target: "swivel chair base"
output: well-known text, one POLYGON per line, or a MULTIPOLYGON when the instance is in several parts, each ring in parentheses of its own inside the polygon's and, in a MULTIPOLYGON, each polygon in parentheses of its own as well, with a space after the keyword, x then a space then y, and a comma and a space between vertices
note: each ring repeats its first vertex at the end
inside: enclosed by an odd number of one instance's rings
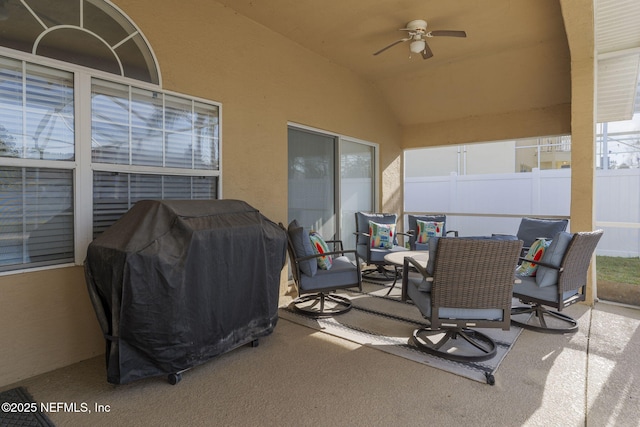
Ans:
POLYGON ((394 270, 388 269, 382 265, 377 265, 376 268, 371 268, 362 270, 362 277, 369 280, 380 281, 385 281, 396 280, 401 275, 397 268, 392 269, 394 270))
POLYGON ((394 265, 394 270, 388 269, 381 265, 379 265, 374 269, 367 269, 362 271, 362 278, 368 280, 372 282, 387 282, 392 280, 393 282, 386 294, 387 296, 391 293, 395 286, 398 280, 402 277, 402 273, 398 267, 394 265))
POLYGON ((352 308, 352 303, 348 298, 333 294, 319 293, 302 296, 292 301, 291 305, 294 310, 311 317, 317 318, 330 317, 346 313, 352 308))
MULTIPOLYGON (((577 321, 571 317, 560 312, 546 309, 543 305, 535 304, 531 306, 512 307, 511 314, 511 323, 517 326, 527 329, 539 332, 560 334, 569 333, 575 333, 578 329, 577 321), (539 325, 533 324, 515 319, 514 316, 516 316, 534 313, 535 317, 539 325)), ((526 316, 527 321, 531 316, 526 316)))
POLYGON ((423 328, 414 330, 413 335, 414 343, 421 349, 428 353, 447 359, 457 361, 482 361, 490 359, 496 355, 497 349, 496 343, 488 336, 472 329, 457 327, 453 328, 433 329, 423 328), (445 345, 454 340, 460 345, 445 345), (471 345, 467 345, 459 339, 461 338, 471 345), (450 351, 454 346, 456 351, 450 351), (444 335, 440 338, 436 336, 444 335))

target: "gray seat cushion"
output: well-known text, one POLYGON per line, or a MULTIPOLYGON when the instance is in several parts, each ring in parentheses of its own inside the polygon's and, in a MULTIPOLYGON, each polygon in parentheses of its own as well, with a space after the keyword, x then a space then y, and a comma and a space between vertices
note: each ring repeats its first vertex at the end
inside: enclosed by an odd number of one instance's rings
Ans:
MULTIPOLYGON (((536 282, 536 278, 529 276, 517 276, 522 282, 514 284, 513 293, 527 296, 544 301, 554 302, 558 303, 558 289, 557 285, 553 285, 544 287, 540 287, 536 282)), ((578 293, 579 292, 576 290, 566 292, 563 296, 563 300, 568 298, 578 293)))
POLYGON ((301 289, 306 292, 313 291, 329 290, 346 286, 352 283, 354 287, 359 285, 359 277, 357 267, 345 256, 340 256, 333 259, 333 264, 330 270, 324 270, 318 269, 317 274, 312 277, 305 275, 301 276, 300 285, 301 289))
MULTIPOLYGON (((371 255, 370 262, 381 263, 385 263, 384 257, 388 254, 396 252, 402 252, 408 250, 400 246, 394 246, 393 248, 389 249, 375 248, 371 248, 370 253, 371 255)), ((358 248, 358 254, 361 258, 366 259, 367 255, 367 250, 366 246, 360 245, 358 248)))
POLYGON ((404 273, 407 277, 408 282, 419 289, 420 291, 425 292, 431 292, 432 282, 428 280, 420 274, 410 271, 404 273))
MULTIPOLYGON (((476 309, 446 308, 440 307, 438 314, 438 318, 443 319, 481 320, 502 320, 503 312, 501 309, 476 309)), ((407 294, 409 297, 419 309, 425 318, 431 317, 431 293, 419 290, 419 284, 415 279, 409 281, 407 288, 407 294)))

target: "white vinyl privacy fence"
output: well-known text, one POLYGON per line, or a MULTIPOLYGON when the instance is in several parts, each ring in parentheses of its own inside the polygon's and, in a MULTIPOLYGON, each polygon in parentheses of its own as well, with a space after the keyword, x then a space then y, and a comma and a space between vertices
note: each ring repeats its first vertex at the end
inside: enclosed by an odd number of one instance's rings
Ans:
MULTIPOLYGON (((570 201, 571 169, 541 170, 536 169, 527 173, 469 175, 458 176, 454 173, 448 176, 411 178, 405 178, 405 227, 407 213, 447 213, 447 230, 458 230, 461 236, 486 235, 494 233, 516 234, 522 216, 557 217, 570 217, 570 201)), ((640 257, 640 169, 596 170, 596 227, 604 229, 604 235, 597 248, 597 254, 624 257, 640 257)))

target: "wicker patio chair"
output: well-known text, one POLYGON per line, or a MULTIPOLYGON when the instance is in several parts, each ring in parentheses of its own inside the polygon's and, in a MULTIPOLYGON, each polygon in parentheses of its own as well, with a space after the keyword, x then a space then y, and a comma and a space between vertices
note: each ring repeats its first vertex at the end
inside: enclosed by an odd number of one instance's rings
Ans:
POLYGON ((500 328, 507 331, 510 327, 510 316, 515 269, 522 245, 522 240, 500 240, 488 238, 466 238, 439 238, 430 243, 430 256, 426 268, 410 257, 405 258, 403 282, 403 299, 410 298, 431 326, 417 329, 413 333, 413 340, 417 346, 427 352, 448 359, 463 361, 478 361, 490 359, 496 354, 496 344, 490 337, 470 328, 500 328), (409 273, 411 267, 418 273, 409 273))
POLYGON ((591 232, 581 232, 573 234, 561 232, 556 235, 540 261, 528 261, 538 265, 535 277, 520 277, 521 281, 514 286, 513 296, 519 299, 522 303, 531 305, 524 307, 513 307, 512 312, 512 323, 525 328, 547 333, 567 333, 576 332, 578 328, 576 320, 561 312, 564 308, 581 301, 585 300, 588 268, 593 254, 598 243, 603 234, 603 230, 598 230, 591 232), (529 321, 530 313, 535 313, 535 319, 529 321), (545 306, 557 309, 549 311, 545 306))

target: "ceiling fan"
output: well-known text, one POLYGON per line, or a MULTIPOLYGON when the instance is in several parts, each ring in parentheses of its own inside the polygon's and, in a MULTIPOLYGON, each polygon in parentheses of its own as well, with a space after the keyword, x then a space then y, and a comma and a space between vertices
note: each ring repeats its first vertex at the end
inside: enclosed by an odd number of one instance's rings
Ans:
POLYGON ((414 20, 407 23, 405 28, 400 29, 400 31, 408 31, 408 37, 403 38, 394 42, 378 51, 373 54, 375 56, 396 45, 405 42, 410 41, 410 52, 422 54, 423 59, 427 59, 433 56, 433 53, 427 43, 427 38, 444 36, 451 37, 466 37, 466 31, 450 30, 445 30, 427 31, 427 22, 423 20, 414 20))

